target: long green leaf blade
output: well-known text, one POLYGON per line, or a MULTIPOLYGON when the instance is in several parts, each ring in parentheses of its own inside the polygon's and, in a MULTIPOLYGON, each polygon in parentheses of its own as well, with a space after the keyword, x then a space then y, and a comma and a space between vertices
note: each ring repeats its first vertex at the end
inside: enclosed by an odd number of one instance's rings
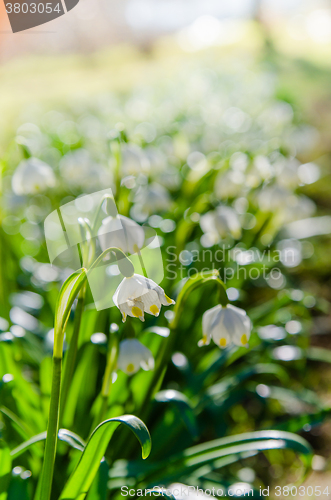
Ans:
POLYGON ((11 475, 11 462, 10 451, 8 447, 2 443, 0 445, 0 500, 6 500, 8 487, 10 481, 11 475))
POLYGON ((60 500, 83 500, 85 497, 98 471, 102 459, 106 451, 109 442, 116 428, 122 423, 131 429, 139 441, 142 448, 142 455, 143 459, 148 458, 151 448, 151 439, 148 429, 142 421, 133 415, 125 415, 123 416, 114 418, 104 421, 95 429, 90 437, 85 449, 77 466, 67 483, 60 497, 60 500))

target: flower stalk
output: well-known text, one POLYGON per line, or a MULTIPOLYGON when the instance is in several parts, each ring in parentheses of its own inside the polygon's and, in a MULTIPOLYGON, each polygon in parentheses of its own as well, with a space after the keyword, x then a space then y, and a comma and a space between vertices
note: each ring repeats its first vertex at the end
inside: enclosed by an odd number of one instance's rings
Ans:
POLYGON ((54 333, 53 364, 51 395, 49 410, 49 414, 44 459, 40 480, 37 487, 36 500, 50 500, 53 479, 54 469, 59 423, 61 384, 61 380, 63 349, 64 335, 71 308, 75 299, 84 285, 87 274, 84 268, 72 274, 67 280, 66 280, 61 289, 56 307, 54 333))
POLYGON ((118 335, 114 332, 110 337, 109 345, 108 349, 106 367, 103 379, 102 387, 101 392, 101 401, 100 410, 97 419, 98 420, 97 424, 102 422, 106 414, 108 407, 108 401, 111 389, 112 384, 112 380, 113 374, 116 368, 117 361, 118 355, 118 345, 119 347, 118 339, 118 335))
POLYGON ((52 383, 47 431, 43 468, 41 475, 40 488, 38 484, 36 499, 41 500, 49 500, 51 496, 52 481, 53 477, 56 452, 57 440, 59 424, 59 405, 61 381, 62 361, 62 357, 53 356, 53 362, 52 383))
POLYGON ((79 292, 77 304, 75 311, 73 331, 70 341, 68 350, 66 354, 64 370, 61 391, 60 414, 60 422, 62 422, 64 415, 65 409, 70 387, 74 372, 78 348, 78 344, 80 329, 84 307, 85 300, 86 286, 83 286, 80 292, 79 292))

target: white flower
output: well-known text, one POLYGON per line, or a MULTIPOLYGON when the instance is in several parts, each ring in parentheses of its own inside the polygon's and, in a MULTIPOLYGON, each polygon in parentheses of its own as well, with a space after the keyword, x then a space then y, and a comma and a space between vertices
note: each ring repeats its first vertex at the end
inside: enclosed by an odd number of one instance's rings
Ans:
POLYGON ((121 215, 117 215, 116 217, 108 217, 102 221, 102 224, 98 232, 98 236, 101 248, 104 252, 107 248, 114 247, 120 248, 123 252, 132 254, 137 252, 137 250, 142 248, 145 240, 145 234, 143 228, 131 219, 121 215))
POLYGON ((249 339, 252 326, 251 322, 245 311, 232 305, 228 304, 227 306, 218 305, 206 311, 203 315, 202 323, 203 331, 203 337, 201 341, 200 340, 198 346, 207 345, 210 343, 211 337, 218 347, 224 348, 232 343, 239 346, 246 346, 249 339))
POLYGON ((113 297, 114 302, 121 312, 123 317, 123 322, 125 322, 127 315, 138 318, 142 321, 144 321, 144 313, 148 313, 157 317, 160 313, 161 305, 167 306, 175 303, 175 301, 169 298, 165 293, 163 289, 150 279, 135 273, 131 278, 124 278, 118 287, 113 297))
POLYGON ((36 158, 32 157, 22 161, 15 170, 12 180, 12 188, 15 194, 19 195, 36 194, 46 190, 55 186, 56 182, 55 174, 49 165, 36 158))
POLYGON ((203 215, 200 219, 200 225, 204 233, 210 234, 213 241, 217 242, 219 239, 219 237, 223 238, 230 234, 235 238, 240 238, 241 234, 241 227, 237 213, 234 209, 224 206, 219 206, 215 211, 211 211, 203 215))
POLYGON ((125 373, 129 375, 133 375, 141 368, 146 371, 154 369, 154 359, 151 351, 136 339, 126 339, 120 343, 119 348, 119 354, 117 363, 117 367, 125 373))

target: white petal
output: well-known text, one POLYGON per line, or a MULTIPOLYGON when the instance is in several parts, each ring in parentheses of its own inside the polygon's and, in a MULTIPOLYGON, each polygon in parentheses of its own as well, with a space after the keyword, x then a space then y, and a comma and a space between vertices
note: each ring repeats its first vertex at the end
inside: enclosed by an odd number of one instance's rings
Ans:
POLYGON ((140 347, 141 345, 139 341, 135 339, 126 339, 120 343, 118 360, 117 362, 118 368, 129 375, 131 375, 135 373, 139 370, 142 357, 140 347))
POLYGON ((243 329, 240 333, 236 332, 233 337, 233 341, 235 345, 242 346, 246 346, 249 340, 251 332, 252 326, 251 319, 247 316, 246 315, 243 319, 243 329))
POLYGON ((235 312, 244 316, 246 316, 246 311, 231 304, 228 304, 226 307, 226 308, 235 312))
POLYGON ((146 294, 145 292, 141 297, 141 301, 143 302, 144 306, 144 311, 155 316, 158 316, 161 309, 161 303, 159 299, 158 295, 155 290, 148 290, 146 294))
POLYGON ((226 308, 221 308, 214 317, 212 322, 210 326, 211 330, 211 335, 215 344, 219 347, 223 348, 228 347, 231 343, 231 336, 224 324, 224 321, 226 308))
POLYGON ((154 358, 151 352, 148 348, 142 345, 142 347, 144 347, 144 352, 142 352, 142 359, 140 364, 142 369, 146 371, 151 370, 153 370, 155 366, 154 358))
POLYGON ((120 369, 129 375, 136 373, 140 367, 146 370, 150 370, 154 368, 154 359, 152 354, 150 350, 136 339, 126 339, 120 343, 118 360, 117 364, 119 369, 120 369))
POLYGON ((211 335, 211 325, 218 312, 222 309, 222 305, 218 305, 206 311, 203 315, 202 320, 202 324, 203 338, 198 342, 198 346, 200 347, 204 345, 208 345, 210 343, 211 335))

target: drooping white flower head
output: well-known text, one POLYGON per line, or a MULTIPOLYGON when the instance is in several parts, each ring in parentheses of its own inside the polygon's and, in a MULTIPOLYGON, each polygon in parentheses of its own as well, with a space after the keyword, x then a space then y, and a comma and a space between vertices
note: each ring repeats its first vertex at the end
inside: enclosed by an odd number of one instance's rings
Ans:
POLYGON ((117 363, 117 367, 125 373, 129 375, 133 375, 141 368, 146 371, 154 369, 154 359, 152 354, 150 350, 136 339, 126 339, 120 343, 119 348, 119 354, 117 363))
POLYGON ((32 157, 22 161, 16 169, 12 178, 12 188, 15 194, 20 195, 37 194, 55 186, 56 182, 55 174, 49 165, 36 158, 32 157))
POLYGON ((237 213, 234 209, 221 205, 215 210, 207 213, 203 215, 200 219, 200 225, 205 234, 208 234, 215 243, 219 240, 219 237, 223 238, 230 234, 235 238, 240 238, 241 234, 241 227, 237 213))
POLYGON ((144 321, 144 313, 148 313, 157 317, 159 314, 162 305, 168 306, 175 303, 175 301, 169 298, 161 287, 156 284, 153 280, 137 274, 134 274, 132 277, 124 278, 118 287, 113 297, 113 301, 122 313, 123 321, 124 323, 127 315, 138 318, 142 321, 144 321))
POLYGON ((104 252, 107 248, 114 247, 120 248, 123 252, 132 254, 137 252, 138 248, 140 250, 143 246, 145 238, 145 234, 143 228, 133 220, 122 215, 116 215, 116 217, 108 217, 104 219, 98 232, 98 236, 101 248, 104 252))
POLYGON ((218 305, 206 311, 203 315, 202 323, 203 331, 203 337, 201 341, 200 340, 198 346, 209 345, 211 338, 219 347, 224 348, 233 343, 238 346, 246 346, 250 337, 252 326, 251 322, 245 311, 232 305, 228 304, 227 306, 218 305))

